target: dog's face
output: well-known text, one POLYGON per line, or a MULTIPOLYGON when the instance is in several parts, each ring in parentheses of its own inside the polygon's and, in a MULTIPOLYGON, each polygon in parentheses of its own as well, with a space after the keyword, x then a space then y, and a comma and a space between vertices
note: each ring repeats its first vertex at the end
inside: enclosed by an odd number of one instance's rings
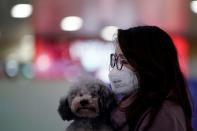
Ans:
POLYGON ((79 117, 85 117, 92 118, 98 116, 100 111, 99 106, 99 98, 98 91, 92 89, 96 87, 92 87, 88 88, 86 87, 81 87, 83 88, 78 88, 78 89, 72 92, 71 93, 68 98, 68 102, 71 110, 73 114, 74 114, 79 117))
POLYGON ((60 104, 58 108, 58 111, 63 120, 71 120, 77 118, 75 117, 82 118, 94 118, 98 116, 100 117, 109 115, 111 110, 114 106, 116 104, 115 97, 113 94, 103 82, 96 80, 92 78, 90 79, 91 78, 84 80, 80 80, 72 85, 70 88, 71 89, 67 96, 68 97, 63 98, 60 100, 60 104))

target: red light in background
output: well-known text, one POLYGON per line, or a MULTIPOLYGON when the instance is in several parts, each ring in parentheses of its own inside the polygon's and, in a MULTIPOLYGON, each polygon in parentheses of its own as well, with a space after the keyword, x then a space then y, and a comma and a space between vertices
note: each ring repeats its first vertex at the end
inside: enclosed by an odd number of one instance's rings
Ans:
POLYGON ((185 37, 178 35, 172 35, 172 38, 175 45, 177 49, 178 54, 179 62, 181 69, 185 76, 186 76, 190 75, 188 73, 188 67, 189 51, 189 45, 185 37))
POLYGON ((79 62, 77 61, 72 61, 69 51, 70 42, 65 39, 61 39, 54 37, 49 37, 40 35, 36 35, 35 40, 35 48, 36 52, 34 57, 35 73, 35 78, 40 79, 68 79, 79 74, 81 70, 81 66, 79 62))

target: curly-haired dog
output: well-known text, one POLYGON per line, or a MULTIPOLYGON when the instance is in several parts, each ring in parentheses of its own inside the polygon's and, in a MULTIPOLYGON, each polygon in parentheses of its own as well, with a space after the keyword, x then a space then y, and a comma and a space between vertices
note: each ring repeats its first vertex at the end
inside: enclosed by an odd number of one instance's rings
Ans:
POLYGON ((115 98, 113 94, 104 83, 99 80, 91 78, 92 79, 88 78, 89 79, 81 79, 73 84, 72 83, 71 89, 67 97, 61 99, 58 111, 60 115, 63 120, 75 120, 67 127, 66 131, 112 131, 112 127, 110 121, 110 115, 112 108, 116 105, 115 98))

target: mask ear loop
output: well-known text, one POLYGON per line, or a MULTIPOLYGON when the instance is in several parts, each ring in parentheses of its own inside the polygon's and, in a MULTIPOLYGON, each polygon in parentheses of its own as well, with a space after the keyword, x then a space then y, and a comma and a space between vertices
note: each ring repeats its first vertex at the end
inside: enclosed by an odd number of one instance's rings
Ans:
POLYGON ((137 82, 136 86, 134 86, 135 90, 139 89, 140 85, 139 87, 139 82, 138 78, 139 80, 137 72, 133 70, 132 70, 134 74, 135 78, 135 79, 137 82))

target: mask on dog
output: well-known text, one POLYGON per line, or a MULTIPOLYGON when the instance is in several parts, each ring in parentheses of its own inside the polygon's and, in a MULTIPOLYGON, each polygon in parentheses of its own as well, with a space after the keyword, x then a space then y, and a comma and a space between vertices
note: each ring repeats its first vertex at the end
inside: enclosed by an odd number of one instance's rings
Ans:
POLYGON ((124 95, 128 94, 133 91, 133 90, 138 88, 138 80, 136 74, 131 70, 124 66, 123 67, 121 70, 117 70, 119 69, 114 68, 110 71, 108 76, 111 83, 112 89, 115 94, 120 94, 124 95))

